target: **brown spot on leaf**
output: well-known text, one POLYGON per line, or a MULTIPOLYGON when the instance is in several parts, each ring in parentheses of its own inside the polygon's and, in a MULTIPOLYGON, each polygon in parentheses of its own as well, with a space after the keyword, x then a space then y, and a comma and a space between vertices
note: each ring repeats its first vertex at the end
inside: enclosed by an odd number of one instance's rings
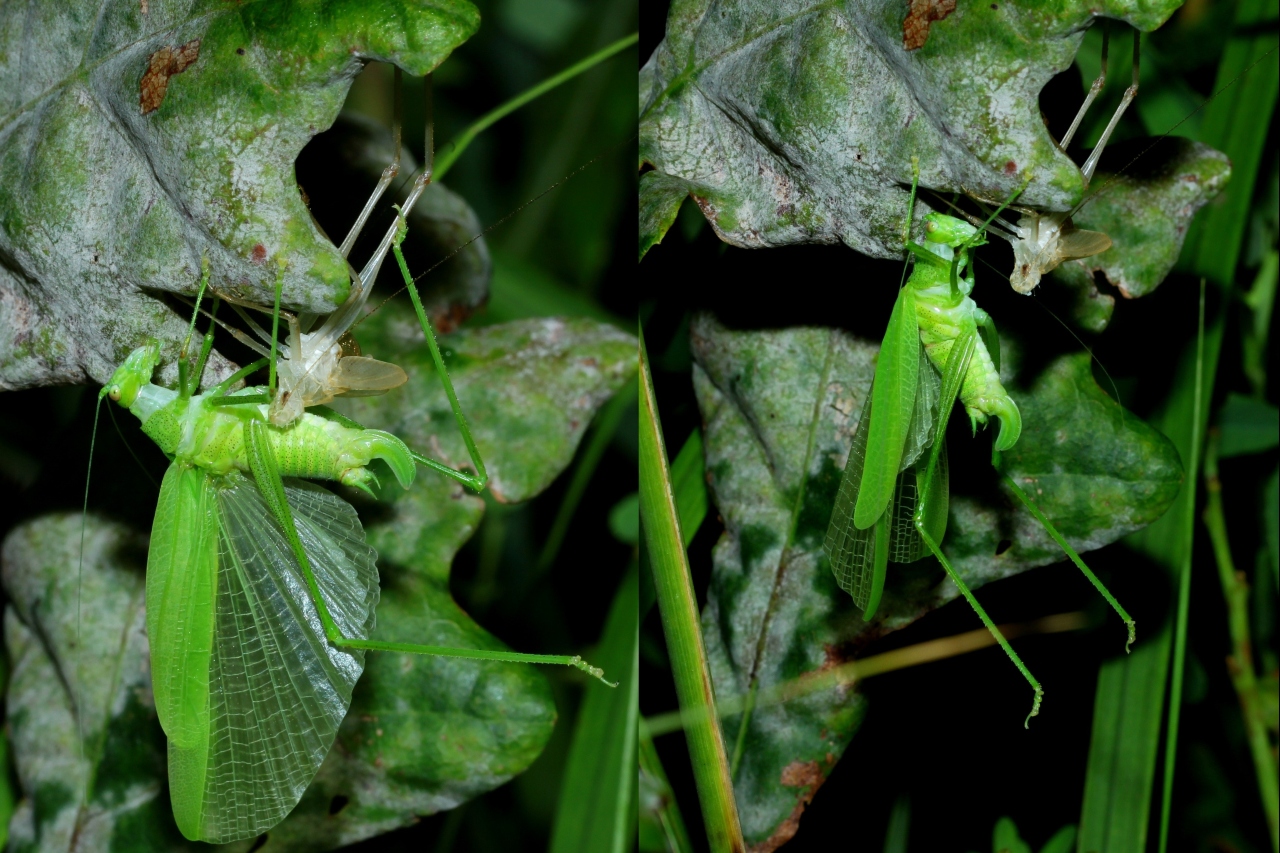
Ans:
POLYGON ((147 71, 143 75, 140 84, 140 107, 143 115, 149 114, 160 107, 164 99, 169 81, 171 77, 184 71, 198 59, 201 40, 197 38, 175 48, 163 47, 151 54, 147 71))
POLYGON ((708 199, 692 194, 692 198, 699 207, 708 221, 714 225, 718 220, 718 212, 715 206, 708 199))
POLYGON ((787 765, 782 772, 780 780, 781 784, 788 787, 812 787, 814 791, 825 779, 817 761, 809 762, 793 762, 787 765))
POLYGON ((265 263, 267 256, 267 251, 265 246, 259 243, 255 245, 251 251, 250 259, 253 264, 260 265, 265 263))
POLYGON ((825 779, 818 761, 802 762, 794 761, 783 769, 780 780, 783 786, 803 788, 791 814, 781 822, 769 838, 750 847, 750 853, 772 853, 791 839, 798 831, 801 815, 825 779))
POLYGON ((909 11, 903 25, 903 45, 905 50, 915 50, 924 46, 927 41, 931 23, 942 20, 949 16, 956 8, 955 0, 910 0, 909 11))
POLYGON ((1017 166, 1015 162, 1009 159, 1004 165, 1003 170, 1005 175, 1012 176, 1017 174, 1017 166))

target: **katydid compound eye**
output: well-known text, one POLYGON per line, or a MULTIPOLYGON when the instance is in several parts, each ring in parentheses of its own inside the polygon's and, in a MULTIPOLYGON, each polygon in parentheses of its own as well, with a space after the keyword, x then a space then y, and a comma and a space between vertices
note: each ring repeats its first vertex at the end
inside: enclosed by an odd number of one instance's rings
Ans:
POLYGON ((119 385, 112 385, 108 391, 108 397, 113 401, 117 402, 120 400, 122 393, 121 389, 119 385))

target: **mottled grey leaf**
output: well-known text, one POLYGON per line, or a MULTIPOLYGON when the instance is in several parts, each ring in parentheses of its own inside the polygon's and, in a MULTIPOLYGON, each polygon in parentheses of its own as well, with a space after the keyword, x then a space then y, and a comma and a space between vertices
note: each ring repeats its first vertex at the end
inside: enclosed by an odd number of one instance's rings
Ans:
POLYGON ((477 28, 478 12, 465 0, 438 0, 427 6, 393 0, 354 4, 297 2, 225 4, 216 0, 114 0, 5 5, 0 16, 0 388, 106 380, 125 355, 149 336, 159 336, 172 354, 185 333, 185 322, 154 296, 158 290, 194 294, 203 257, 209 258, 215 287, 269 305, 278 266, 285 262, 285 302, 323 313, 342 301, 349 287, 347 263, 315 228, 294 183, 293 161, 309 139, 332 124, 355 74, 371 59, 393 62, 415 76, 430 72, 477 28))
POLYGON ((641 159, 660 173, 683 180, 722 239, 742 247, 841 242, 870 256, 897 257, 901 250, 901 224, 912 179, 912 157, 918 158, 922 187, 1001 200, 1031 177, 1019 203, 1050 210, 1068 210, 1083 195, 1082 175, 1049 135, 1039 114, 1037 96, 1050 77, 1070 66, 1087 26, 1098 15, 1122 19, 1147 32, 1157 27, 1180 4, 1173 0, 1151 7, 1136 2, 1066 3, 1049 10, 1010 3, 964 3, 920 33, 904 34, 908 4, 884 1, 875 3, 790 2, 729 5, 689 2, 672 6, 665 38, 640 73, 641 159))

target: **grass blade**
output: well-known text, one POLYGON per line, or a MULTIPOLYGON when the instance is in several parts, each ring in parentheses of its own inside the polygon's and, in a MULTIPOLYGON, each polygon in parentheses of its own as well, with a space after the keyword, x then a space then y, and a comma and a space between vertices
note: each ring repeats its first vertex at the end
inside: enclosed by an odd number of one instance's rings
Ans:
POLYGON ((550 845, 550 853, 626 853, 634 833, 634 814, 637 774, 636 758, 639 684, 638 653, 638 625, 639 571, 638 560, 633 559, 612 603, 596 658, 611 671, 620 674, 619 687, 613 690, 600 683, 587 683, 585 697, 575 726, 550 845))
POLYGON ((694 716, 685 733, 712 853, 744 849, 721 729, 713 713, 714 696, 700 629, 698 609, 678 518, 648 360, 641 332, 639 351, 641 386, 639 463, 641 518, 681 710, 694 716))

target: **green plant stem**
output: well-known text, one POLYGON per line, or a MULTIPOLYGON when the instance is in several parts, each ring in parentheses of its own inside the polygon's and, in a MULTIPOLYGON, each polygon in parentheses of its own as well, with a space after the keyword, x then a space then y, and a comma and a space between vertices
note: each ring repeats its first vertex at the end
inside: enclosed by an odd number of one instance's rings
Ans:
POLYGON ((699 614, 678 517, 649 364, 641 330, 639 345, 640 385, 639 463, 641 520, 680 708, 693 716, 685 732, 710 848, 715 853, 734 853, 745 850, 729 771, 721 727, 713 714, 714 694, 700 628, 699 614))
MULTIPOLYGON (((815 671, 761 690, 755 684, 747 694, 727 697, 717 702, 714 712, 721 720, 742 714, 750 709, 772 707, 836 688, 849 690, 859 681, 881 674, 945 659, 999 645, 996 636, 985 627, 957 635, 922 643, 815 671)), ((1083 613, 1064 613, 1045 617, 1030 623, 1000 625, 997 630, 1007 639, 1027 635, 1082 630, 1087 624, 1083 613)), ((654 715, 643 720, 651 737, 655 737, 688 728, 713 713, 710 708, 702 708, 697 713, 681 710, 654 715)))
POLYGON ((638 32, 633 32, 525 91, 495 108, 463 130, 436 158, 432 180, 440 181, 455 162, 477 136, 491 125, 522 106, 638 42, 638 32))
MULTIPOLYGON (((1203 439, 1203 423, 1205 380, 1205 305, 1206 283, 1203 277, 1200 282, 1197 343, 1190 443, 1186 488, 1190 489, 1185 503, 1183 523, 1179 532, 1182 538, 1177 575, 1177 593, 1168 720, 1166 732, 1160 830, 1158 850, 1163 853, 1167 850, 1182 699, 1194 537, 1197 475, 1200 468, 1203 439)), ((1208 375, 1210 383, 1214 374, 1211 370, 1208 375)))
POLYGON ((1228 614, 1228 625, 1233 651, 1226 659, 1226 667, 1238 696, 1258 781, 1259 790, 1271 837, 1272 851, 1280 851, 1280 779, 1277 775, 1277 760, 1270 743, 1254 667, 1249 618, 1249 587, 1244 573, 1236 569, 1230 552, 1217 465, 1219 435, 1211 433, 1205 456, 1204 473, 1207 498, 1203 519, 1210 535, 1228 614))

